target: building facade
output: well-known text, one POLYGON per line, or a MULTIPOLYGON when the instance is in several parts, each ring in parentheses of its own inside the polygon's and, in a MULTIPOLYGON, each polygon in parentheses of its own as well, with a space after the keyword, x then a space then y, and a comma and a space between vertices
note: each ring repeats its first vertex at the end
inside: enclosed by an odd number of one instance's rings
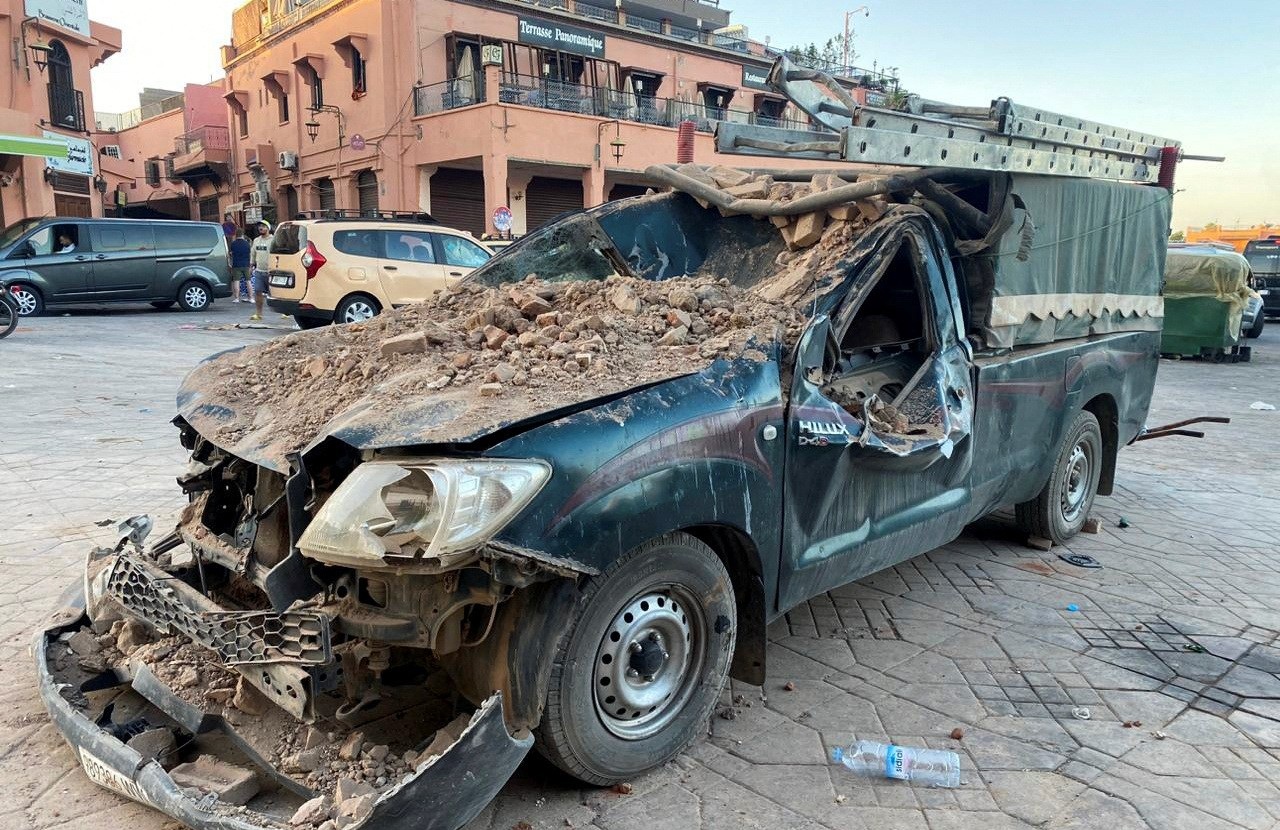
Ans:
POLYGON ((1280 236, 1280 226, 1265 224, 1260 224, 1255 226, 1240 228, 1225 228, 1217 226, 1187 228, 1184 234, 1185 241, 1189 243, 1200 242, 1220 242, 1232 245, 1237 252, 1243 253, 1244 249, 1248 242, 1276 236, 1280 236))
MULTIPOLYGON (((730 13, 712 2, 689 0, 476 0, 252 0, 233 17, 233 41, 223 52, 231 126, 232 162, 238 208, 277 219, 304 210, 425 210, 446 224, 479 234, 497 232, 495 210, 508 207, 515 236, 534 229, 560 213, 643 192, 643 169, 675 160, 677 125, 685 119, 696 123, 695 160, 742 164, 741 158, 715 155, 710 122, 724 120, 808 129, 808 120, 766 87, 765 76, 775 57, 729 22, 730 13)), ((892 79, 867 73, 849 84, 860 101, 892 79)), ((769 166, 807 166, 806 162, 769 161, 769 166)))
POLYGON ((140 94, 141 106, 126 113, 96 113, 99 161, 107 184, 108 215, 129 218, 166 218, 220 221, 225 207, 232 201, 231 150, 225 90, 220 82, 207 85, 187 84, 183 91, 145 90, 140 94))
POLYGON ((105 183, 99 171, 92 121, 93 105, 89 70, 120 50, 121 31, 90 20, 84 0, 0 0, 0 23, 12 48, 0 71, 0 100, 8 105, 0 108, 0 227, 26 217, 56 215, 103 216, 105 183))

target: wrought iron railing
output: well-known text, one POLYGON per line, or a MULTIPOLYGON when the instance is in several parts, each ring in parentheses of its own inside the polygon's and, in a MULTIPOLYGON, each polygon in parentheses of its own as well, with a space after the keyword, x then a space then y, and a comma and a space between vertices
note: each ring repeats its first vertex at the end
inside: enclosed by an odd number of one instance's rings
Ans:
POLYGON ((429 85, 414 87, 414 115, 420 116, 467 106, 483 102, 485 98, 484 79, 482 75, 476 75, 469 78, 455 79, 429 85))
POLYGON ((48 88, 50 119, 51 123, 60 128, 83 132, 86 128, 83 95, 81 91, 65 86, 49 83, 48 88))
POLYGON ((175 138, 175 150, 178 155, 183 155, 198 152, 202 150, 230 150, 230 133, 229 128, 209 125, 197 129, 175 138))
MULTIPOLYGON (((777 117, 742 109, 710 107, 693 101, 637 95, 623 91, 531 76, 503 74, 499 89, 499 102, 504 103, 661 126, 674 127, 684 120, 692 120, 699 131, 711 131, 713 120, 783 127, 800 130, 820 130, 807 120, 777 117)), ((478 77, 473 80, 459 79, 415 88, 415 115, 426 115, 485 101, 482 80, 478 77)))

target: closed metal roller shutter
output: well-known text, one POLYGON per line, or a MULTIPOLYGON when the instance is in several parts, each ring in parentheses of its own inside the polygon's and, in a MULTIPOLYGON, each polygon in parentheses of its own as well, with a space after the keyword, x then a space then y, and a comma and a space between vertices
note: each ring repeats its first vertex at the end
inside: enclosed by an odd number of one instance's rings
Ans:
POLYGON ((362 215, 369 215, 376 214, 379 208, 379 198, 377 177, 373 170, 365 170, 358 174, 357 181, 358 208, 362 215))
POLYGON ((445 226, 469 232, 477 236, 484 232, 486 217, 483 174, 479 171, 441 168, 430 178, 430 213, 435 220, 445 226))
POLYGON ((315 181, 314 186, 317 198, 319 209, 323 211, 334 210, 336 207, 336 197, 334 184, 331 179, 323 178, 315 181))
POLYGON ((609 199, 611 201, 644 195, 648 188, 643 185, 621 184, 616 184, 611 188, 609 199))
POLYGON ((585 206, 582 180, 571 180, 534 177, 526 189, 526 213, 527 231, 531 232, 564 213, 570 211, 580 210, 585 206))

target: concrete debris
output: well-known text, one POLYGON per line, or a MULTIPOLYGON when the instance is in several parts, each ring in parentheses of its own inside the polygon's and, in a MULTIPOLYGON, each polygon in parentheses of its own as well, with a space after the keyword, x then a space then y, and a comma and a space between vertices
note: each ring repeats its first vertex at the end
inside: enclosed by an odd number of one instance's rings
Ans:
POLYGON ((1050 551, 1055 544, 1049 539, 1037 536, 1029 536, 1026 542, 1027 546, 1037 550, 1050 551))
POLYGON ((338 751, 338 756, 344 760, 355 760, 359 758, 364 742, 364 733, 356 731, 347 736, 341 745, 338 751))
POLYGON ((295 827, 310 827, 319 825, 327 820, 332 805, 328 797, 322 795, 303 803, 291 817, 289 824, 295 827))
POLYGON ((177 758, 177 745, 175 736, 172 730, 166 727, 160 727, 147 730, 132 737, 127 741, 126 745, 140 754, 145 762, 152 760, 158 760, 164 768, 169 768, 177 758))
POLYGON ((212 793, 222 802, 238 806, 246 804, 259 792, 260 786, 254 771, 227 763, 211 756, 200 756, 194 761, 176 766, 170 771, 170 775, 179 787, 189 787, 212 793))
POLYGON ((323 760, 323 747, 316 747, 298 752, 288 756, 282 762, 283 770, 287 773, 300 773, 313 772, 321 767, 323 760))
POLYGON ((423 332, 412 332, 385 339, 380 345, 382 357, 389 357, 394 355, 424 353, 427 348, 427 338, 423 332))
POLYGON ((242 677, 237 680, 234 694, 231 700, 232 706, 248 715, 259 716, 268 711, 273 704, 257 689, 242 677))
POLYGON ((1091 517, 1086 520, 1081 529, 1081 532, 1089 534, 1096 534, 1100 533, 1101 527, 1101 521, 1095 517, 1091 517))
POLYGON ((122 620, 113 625, 112 631, 115 636, 116 650, 127 656, 131 654, 141 646, 150 642, 151 638, 149 631, 145 626, 132 620, 122 620))

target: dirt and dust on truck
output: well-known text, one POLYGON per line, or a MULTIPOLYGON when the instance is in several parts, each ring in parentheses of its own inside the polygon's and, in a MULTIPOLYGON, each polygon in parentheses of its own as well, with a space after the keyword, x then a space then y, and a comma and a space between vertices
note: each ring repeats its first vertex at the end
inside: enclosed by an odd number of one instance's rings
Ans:
POLYGON ((766 625, 801 601, 954 540, 968 522, 1010 504, 1026 533, 1061 544, 1083 527, 1096 494, 1113 490, 1118 449, 1141 437, 1155 379, 1162 314, 1160 291, 1170 210, 1167 140, 1084 141, 1082 128, 1034 144, 1018 137, 1043 115, 1000 100, 978 113, 913 101, 906 112, 860 108, 824 77, 778 63, 771 79, 825 129, 807 133, 719 124, 721 152, 829 160, 819 172, 681 165, 649 170, 658 192, 573 214, 517 243, 431 302, 218 355, 197 366, 179 391, 176 425, 191 460, 176 482, 189 499, 175 527, 155 531, 142 515, 123 524, 119 545, 89 551, 84 575, 35 641, 42 697, 92 779, 197 828, 457 828, 478 814, 534 746, 551 762, 590 785, 621 783, 672 758, 702 735, 727 677, 764 682, 766 625))

